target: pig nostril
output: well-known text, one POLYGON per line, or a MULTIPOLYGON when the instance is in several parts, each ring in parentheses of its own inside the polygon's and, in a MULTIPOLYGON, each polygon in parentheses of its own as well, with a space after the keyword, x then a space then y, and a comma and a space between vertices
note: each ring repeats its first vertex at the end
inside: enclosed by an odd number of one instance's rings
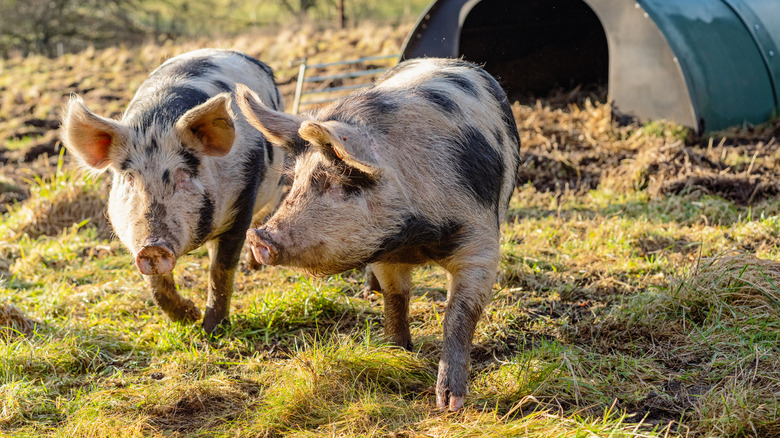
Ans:
POLYGON ((275 264, 277 256, 277 251, 270 235, 265 229, 251 229, 247 231, 247 239, 251 247, 253 255, 258 262, 267 265, 275 264))
POLYGON ((261 244, 256 246, 252 245, 252 251, 255 258, 258 262, 267 265, 271 263, 271 253, 268 247, 261 244))

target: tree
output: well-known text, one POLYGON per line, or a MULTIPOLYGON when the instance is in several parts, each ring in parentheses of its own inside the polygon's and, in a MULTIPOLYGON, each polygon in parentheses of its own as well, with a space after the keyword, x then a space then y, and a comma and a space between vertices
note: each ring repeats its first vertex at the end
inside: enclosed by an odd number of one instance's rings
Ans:
POLYGON ((23 54, 32 53, 51 55, 56 55, 58 45, 71 50, 91 44, 100 44, 109 41, 140 39, 144 33, 130 18, 129 12, 137 5, 135 0, 3 0, 0 3, 0 14, 3 18, 0 22, 0 52, 6 57, 11 50, 20 50, 23 54))

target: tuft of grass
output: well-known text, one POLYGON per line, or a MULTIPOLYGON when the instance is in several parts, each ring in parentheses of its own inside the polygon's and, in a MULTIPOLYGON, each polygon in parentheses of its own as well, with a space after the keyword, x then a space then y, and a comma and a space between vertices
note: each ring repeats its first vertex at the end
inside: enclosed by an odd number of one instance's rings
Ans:
POLYGON ((355 342, 351 337, 336 337, 323 342, 313 340, 307 341, 290 354, 290 359, 282 366, 273 370, 269 379, 273 381, 264 396, 259 409, 250 419, 250 429, 263 434, 274 434, 287 431, 306 430, 329 424, 351 430, 358 435, 371 431, 372 433, 390 432, 399 426, 399 422, 405 422, 421 414, 413 412, 420 407, 413 394, 428 390, 434 382, 435 377, 428 365, 408 352, 397 348, 371 344, 368 333, 363 342, 355 342))
POLYGON ((654 120, 644 124, 639 130, 642 134, 675 140, 682 143, 686 142, 692 135, 689 128, 664 120, 654 120))
POLYGON ((8 218, 4 223, 5 227, 0 228, 0 233, 5 234, 12 233, 16 235, 27 234, 32 237, 44 235, 55 235, 74 224, 81 226, 88 224, 98 229, 99 234, 107 238, 112 231, 105 212, 106 199, 105 190, 99 177, 82 177, 81 171, 64 168, 64 147, 60 152, 55 171, 51 177, 43 178, 36 174, 31 174, 30 187, 30 197, 23 203, 12 207, 8 218))

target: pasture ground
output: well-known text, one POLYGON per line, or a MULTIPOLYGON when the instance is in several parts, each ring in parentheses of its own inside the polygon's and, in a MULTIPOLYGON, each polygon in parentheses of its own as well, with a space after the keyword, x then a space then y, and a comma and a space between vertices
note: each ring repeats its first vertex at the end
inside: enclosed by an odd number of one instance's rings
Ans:
MULTIPOLYGON (((169 56, 208 45, 241 49, 273 66, 289 107, 295 70, 289 61, 304 56, 320 62, 397 51, 408 28, 362 26, 348 31, 290 31, 225 40, 159 44, 88 51, 55 59, 36 57, 0 61, 0 200, 4 205, 0 219, 0 435, 25 437, 208 436, 309 436, 748 437, 780 437, 780 146, 780 122, 740 128, 701 139, 670 123, 616 125, 601 91, 583 90, 513 104, 522 142, 521 180, 503 228, 502 259, 493 300, 478 325, 472 353, 471 389, 466 408, 453 414, 436 410, 434 387, 446 293, 444 272, 435 266, 416 270, 410 321, 416 350, 410 353, 384 344, 379 294, 363 292, 360 271, 317 280, 279 267, 250 272, 242 265, 233 299, 231 327, 217 339, 206 338, 199 328, 172 324, 153 303, 126 250, 112 237, 103 210, 109 178, 86 180, 57 149, 58 113, 70 92, 79 92, 96 113, 117 117, 147 73, 169 56)), ((182 292, 204 306, 207 258, 203 249, 178 261, 175 273, 182 292)))

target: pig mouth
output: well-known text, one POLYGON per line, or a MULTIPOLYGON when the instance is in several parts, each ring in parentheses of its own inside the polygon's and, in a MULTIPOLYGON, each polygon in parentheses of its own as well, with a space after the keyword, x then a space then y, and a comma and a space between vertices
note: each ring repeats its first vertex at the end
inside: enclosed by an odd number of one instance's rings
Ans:
POLYGON ((159 244, 147 245, 142 247, 136 256, 136 265, 140 272, 145 275, 161 275, 171 273, 176 263, 176 257, 172 250, 166 246, 158 243, 159 244))
POLYGON ((247 232, 247 241, 249 242, 253 255, 258 262, 265 265, 275 265, 279 264, 279 251, 269 232, 263 229, 249 229, 247 232))

